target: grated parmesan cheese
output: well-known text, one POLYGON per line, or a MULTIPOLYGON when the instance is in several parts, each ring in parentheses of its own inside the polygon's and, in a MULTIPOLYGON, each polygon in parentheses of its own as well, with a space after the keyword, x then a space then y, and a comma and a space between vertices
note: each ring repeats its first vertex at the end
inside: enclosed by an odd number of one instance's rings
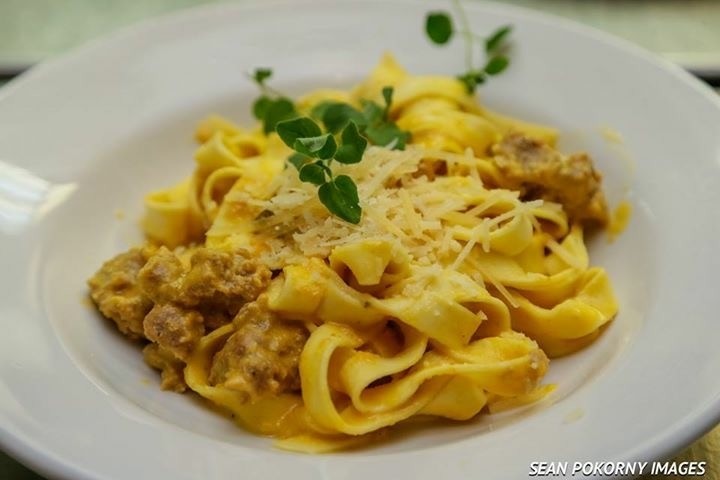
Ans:
MULTIPOLYGON (((337 173, 350 175, 357 184, 363 210, 362 221, 357 225, 349 224, 329 214, 317 198, 316 187, 300 182, 294 169, 286 169, 274 182, 274 194, 268 199, 253 199, 252 204, 265 213, 253 223, 255 234, 264 240, 268 247, 259 253, 260 260, 272 267, 279 268, 311 256, 327 257, 335 247, 371 239, 396 240, 407 250, 414 264, 423 267, 456 270, 465 265, 470 268, 472 276, 492 285, 512 305, 516 305, 512 295, 473 260, 472 250, 480 248, 488 253, 491 249, 491 233, 518 216, 528 216, 537 224, 531 210, 542 205, 542 201, 522 202, 515 191, 488 188, 483 180, 492 180, 491 175, 478 166, 483 160, 474 157, 471 150, 459 155, 410 145, 406 150, 396 151, 375 147, 368 148, 362 162, 352 165, 337 165, 337 173), (446 162, 448 174, 430 179, 419 168, 422 161, 429 160, 446 162)), ((416 281, 409 289, 413 291, 422 287, 416 281)))

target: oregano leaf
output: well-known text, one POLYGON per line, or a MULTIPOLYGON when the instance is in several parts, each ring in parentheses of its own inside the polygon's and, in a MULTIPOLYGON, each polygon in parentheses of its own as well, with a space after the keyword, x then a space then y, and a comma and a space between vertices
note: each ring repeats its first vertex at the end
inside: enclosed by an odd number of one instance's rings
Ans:
POLYGON ((367 141, 364 137, 360 135, 359 130, 355 122, 350 121, 343 131, 341 136, 342 142, 335 155, 335 160, 341 163, 348 164, 352 164, 360 162, 367 145, 367 141))
POLYGON ((301 168, 299 172, 299 177, 301 181, 311 183, 315 185, 322 185, 325 181, 325 170, 321 166, 316 163, 308 163, 301 168))
POLYGON ((425 25, 425 30, 427 35, 433 43, 440 45, 446 44, 452 38, 454 31, 452 21, 450 16, 448 13, 441 11, 427 13, 425 25))

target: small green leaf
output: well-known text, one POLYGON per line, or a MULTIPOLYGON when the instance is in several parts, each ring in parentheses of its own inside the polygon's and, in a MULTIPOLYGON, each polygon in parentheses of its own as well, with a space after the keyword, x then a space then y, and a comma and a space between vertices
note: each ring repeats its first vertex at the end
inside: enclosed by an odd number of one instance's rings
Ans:
POLYGON ((352 121, 359 125, 363 125, 368 123, 362 113, 350 105, 342 102, 333 102, 326 106, 322 111, 322 115, 321 120, 328 131, 334 134, 338 133, 347 126, 350 121, 352 121))
POLYGON ((318 192, 319 199, 331 213, 348 222, 355 224, 359 224, 362 214, 362 210, 359 205, 356 186, 350 178, 344 175, 340 175, 333 181, 326 182, 319 187, 318 192))
POLYGON ((360 135, 357 125, 352 121, 350 121, 343 131, 341 136, 342 140, 342 144, 338 149, 335 155, 335 160, 344 164, 352 164, 360 162, 367 145, 367 140, 360 135))
POLYGON ((512 25, 506 25, 499 28, 488 37, 485 42, 485 48, 487 53, 491 53, 498 49, 507 36, 511 33, 512 29, 512 25))
POLYGON ((381 124, 368 127, 365 131, 365 136, 375 145, 386 147, 391 147, 392 149, 403 150, 410 136, 409 132, 404 131, 392 123, 383 123, 381 124))
POLYGON ((310 153, 316 153, 322 149, 326 144, 331 134, 325 134, 319 136, 313 137, 309 137, 299 138, 294 141, 293 148, 302 154, 304 150, 310 153))
POLYGON ((338 102, 330 101, 324 101, 315 105, 310 112, 310 116, 318 121, 322 121, 324 115, 326 110, 332 105, 338 102))
POLYGON ((299 176, 300 180, 304 182, 311 183, 315 185, 321 185, 325 183, 325 170, 317 163, 310 163, 305 165, 300 169, 299 176))
POLYGON ((320 128, 314 121, 307 117, 299 117, 292 119, 279 122, 276 126, 276 130, 280 137, 287 146, 294 149, 295 141, 300 138, 318 137, 322 135, 322 132, 320 128))
POLYGON ((461 76, 463 77, 459 77, 459 80, 464 83, 466 89, 469 94, 473 94, 475 92, 477 85, 477 83, 474 78, 465 76, 461 76))
POLYGON ((469 94, 473 94, 477 86, 484 83, 486 79, 485 71, 472 70, 467 72, 464 74, 457 77, 465 86, 469 94))
POLYGON ((256 68, 252 75, 253 80, 260 85, 264 85, 265 80, 269 79, 272 75, 272 70, 268 68, 256 68))
POLYGON ((299 172, 303 166, 311 161, 311 158, 297 152, 288 157, 287 161, 295 167, 299 172))
POLYGON ((347 199, 356 204, 359 204, 359 197, 357 187, 355 183, 349 176, 345 175, 338 175, 334 180, 335 185, 343 194, 347 199))
POLYGON ((282 97, 271 101, 265 109, 263 122, 264 126, 264 131, 266 134, 274 131, 278 123, 282 122, 297 116, 297 110, 296 112, 293 102, 286 98, 282 97))
POLYGON ((392 86, 387 86, 382 89, 382 94, 384 99, 385 105, 383 112, 383 119, 387 119, 390 107, 392 102, 393 92, 394 90, 392 86))
POLYGON ((274 101, 268 97, 264 95, 256 100, 253 104, 252 111, 255 118, 259 120, 263 120, 266 114, 269 107, 274 101))
POLYGON ((296 139, 291 147, 298 152, 307 156, 323 159, 328 159, 333 157, 337 150, 337 145, 334 138, 329 132, 325 134, 311 137, 301 137, 296 139))
POLYGON ((384 111, 382 107, 376 103, 368 100, 362 101, 363 109, 363 115, 368 125, 372 125, 372 124, 382 120, 384 111))
POLYGON ((428 13, 426 17, 425 29, 426 33, 432 42, 439 45, 447 43, 451 38, 454 31, 451 18, 448 13, 440 11, 428 13))
POLYGON ((509 64, 509 59, 505 56, 496 56, 489 60, 483 70, 489 75, 496 75, 502 72, 506 69, 509 64))

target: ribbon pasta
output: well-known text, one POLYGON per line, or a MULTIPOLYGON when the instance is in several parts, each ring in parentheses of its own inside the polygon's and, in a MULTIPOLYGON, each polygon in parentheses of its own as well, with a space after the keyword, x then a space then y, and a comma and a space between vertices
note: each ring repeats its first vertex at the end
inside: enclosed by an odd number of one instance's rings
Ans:
POLYGON ((542 398, 551 388, 540 385, 551 357, 569 354, 593 342, 619 309, 606 271, 590 265, 581 225, 568 218, 561 205, 547 201, 522 199, 519 192, 500 188, 503 176, 491 160, 491 147, 513 131, 552 145, 557 141, 557 130, 505 117, 483 108, 453 77, 411 76, 387 55, 367 80, 351 91, 322 91, 311 93, 297 103, 304 112, 322 100, 335 99, 358 105, 361 99, 378 99, 384 85, 396 88, 390 114, 400 128, 410 131, 411 141, 404 152, 370 146, 360 164, 337 166, 357 182, 364 214, 360 225, 350 225, 330 216, 318 200, 313 187, 299 181, 295 171, 284 167, 289 151, 274 133, 265 136, 260 129, 246 130, 215 116, 199 125, 195 172, 188 181, 146 197, 145 231, 149 237, 172 247, 201 240, 208 247, 230 252, 242 249, 277 272, 266 293, 269 310, 287 321, 303 323, 310 333, 299 359, 301 391, 247 401, 237 392, 208 380, 214 356, 237 328, 229 323, 203 336, 187 363, 184 379, 193 391, 233 413, 240 424, 257 433, 275 436, 281 448, 309 452, 329 451, 356 445, 413 416, 428 415, 460 421, 470 419, 485 409, 498 411, 542 398))

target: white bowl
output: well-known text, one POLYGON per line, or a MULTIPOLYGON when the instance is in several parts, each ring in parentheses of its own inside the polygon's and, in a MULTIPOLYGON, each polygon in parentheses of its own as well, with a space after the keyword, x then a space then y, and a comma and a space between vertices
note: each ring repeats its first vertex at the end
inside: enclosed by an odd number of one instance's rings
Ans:
POLYGON ((620 315, 596 343, 581 353, 552 362, 548 380, 560 385, 551 400, 526 410, 481 418, 464 425, 440 424, 394 436, 390 442, 362 450, 323 456, 305 456, 274 450, 268 440, 243 432, 192 396, 159 391, 157 375, 143 364, 138 347, 125 340, 87 304, 85 280, 104 260, 140 239, 138 224, 143 193, 186 176, 192 167, 194 123, 211 111, 245 122, 256 90, 243 74, 255 66, 275 68, 274 86, 293 95, 318 86, 347 86, 364 76, 387 49, 412 71, 454 74, 463 69, 461 41, 446 49, 429 45, 421 30, 426 11, 450 6, 444 2, 374 1, 336 2, 327 0, 241 4, 198 9, 143 23, 35 68, 0 90, 0 366, 0 442, 3 448, 46 475, 75 479, 206 478, 434 478, 517 478, 527 475, 532 461, 648 460, 669 456, 720 420, 720 350, 715 336, 720 299, 717 289, 720 188, 720 99, 683 71, 635 47, 582 26, 529 11, 495 4, 466 3, 471 24, 480 33, 509 22, 515 26, 511 69, 480 90, 484 103, 497 110, 560 127, 563 149, 588 149, 605 175, 612 203, 628 195, 635 210, 629 229, 612 245, 599 236, 591 245, 592 261, 609 269, 621 306, 620 315), (610 126, 624 135, 622 147, 607 141, 599 129, 610 126), (113 215, 118 208, 125 212, 124 221, 113 215))

